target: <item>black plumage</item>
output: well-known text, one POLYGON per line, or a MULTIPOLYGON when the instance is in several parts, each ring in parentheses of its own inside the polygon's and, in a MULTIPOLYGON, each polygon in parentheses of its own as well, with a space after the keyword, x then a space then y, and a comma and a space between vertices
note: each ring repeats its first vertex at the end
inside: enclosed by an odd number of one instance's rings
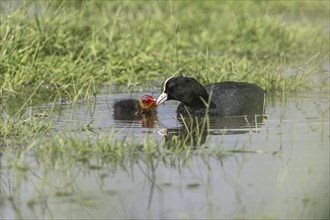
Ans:
POLYGON ((248 115, 263 114, 265 90, 256 85, 244 82, 236 82, 228 81, 226 82, 212 83, 202 86, 198 81, 193 78, 180 76, 170 78, 165 81, 163 93, 160 96, 157 101, 157 106, 167 100, 176 100, 181 102, 178 107, 177 110, 178 117, 191 115, 192 116, 203 117, 207 113, 210 115, 214 115, 222 117, 229 116, 248 115))
POLYGON ((148 95, 143 95, 140 101, 133 99, 126 99, 115 101, 113 107, 113 114, 115 119, 122 119, 127 120, 139 118, 144 117, 150 117, 155 116, 156 112, 156 101, 152 96, 148 95))
POLYGON ((120 100, 115 102, 113 106, 114 114, 115 115, 137 115, 137 113, 139 110, 139 101, 134 99, 123 99, 125 100, 120 100))

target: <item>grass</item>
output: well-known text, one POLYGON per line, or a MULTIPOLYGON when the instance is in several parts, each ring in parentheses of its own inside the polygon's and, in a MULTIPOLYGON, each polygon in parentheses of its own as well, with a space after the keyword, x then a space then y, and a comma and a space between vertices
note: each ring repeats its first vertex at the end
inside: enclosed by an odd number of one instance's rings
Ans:
MULTIPOLYGON (((80 130, 54 127, 50 116, 56 113, 57 103, 90 100, 92 95, 102 93, 160 91, 162 82, 168 77, 177 74, 195 77, 202 83, 230 80, 255 83, 266 89, 270 95, 279 95, 285 99, 287 93, 307 91, 316 84, 311 78, 329 58, 329 15, 330 7, 328 1, 192 1, 188 3, 183 1, 134 1, 0 1, 0 148, 2 173, 13 172, 17 174, 16 180, 24 182, 28 172, 33 172, 38 165, 46 179, 49 170, 59 173, 64 172, 70 180, 76 166, 81 166, 84 171, 96 170, 106 167, 114 171, 120 169, 125 170, 141 162, 150 168, 156 163, 162 163, 167 167, 189 166, 189 160, 192 154, 196 154, 206 163, 210 157, 219 158, 220 163, 224 156, 221 146, 206 150, 202 144, 205 130, 209 124, 201 124, 202 128, 195 130, 188 124, 184 124, 187 135, 182 140, 175 136, 168 139, 167 145, 146 135, 140 138, 132 136, 118 141, 116 132, 89 131, 88 125, 81 125, 80 130), (34 115, 32 107, 44 103, 54 106, 39 115, 34 115), (190 148, 196 143, 203 147, 195 149, 190 148)), ((17 182, 12 195, 1 195, 1 201, 6 196, 15 203, 21 188, 17 182)), ((260 153, 261 151, 234 149, 231 153, 260 153)), ((33 207, 35 201, 31 200, 29 204, 33 207)))
MULTIPOLYGON (((246 1, 237 2, 213 1, 195 1, 188 4, 182 1, 152 1, 147 4, 142 1, 116 1, 112 2, 98 1, 1 1, 0 50, 0 100, 1 120, 0 137, 6 144, 40 135, 48 134, 53 132, 51 120, 46 118, 54 109, 36 117, 28 107, 43 103, 55 103, 69 101, 88 100, 93 94, 105 92, 134 92, 159 91, 164 79, 175 74, 182 74, 195 77, 202 83, 230 80, 256 83, 267 90, 270 95, 279 93, 284 98, 286 93, 303 91, 314 85, 311 77, 329 57, 329 4, 325 1, 260 2, 246 1)), ((85 140, 78 139, 74 143, 78 146, 83 145, 85 140)), ((190 143, 195 141, 188 139, 184 143, 190 143)))
MULTIPOLYGON (((58 103, 68 101, 89 100, 92 94, 109 92, 134 92, 159 91, 164 79, 175 74, 182 74, 195 77, 202 83, 230 80, 251 82, 260 85, 268 91, 270 95, 278 93, 284 97, 286 93, 306 90, 313 85, 310 78, 320 68, 320 64, 329 58, 329 4, 325 1, 281 1, 263 2, 243 1, 239 2, 211 1, 193 1, 188 4, 182 1, 152 1, 147 4, 142 1, 117 1, 111 2, 97 1, 1 1, 0 45, 0 101, 1 121, 0 136, 4 147, 16 145, 25 149, 31 139, 37 139, 46 135, 46 142, 39 145, 54 150, 59 146, 57 153, 70 155, 80 151, 76 147, 86 146, 84 153, 88 156, 94 152, 105 153, 103 148, 89 146, 106 146, 113 138, 99 135, 96 142, 69 136, 56 136, 51 120, 47 116, 54 113, 56 105, 49 111, 37 116, 28 108, 41 103, 58 103), (48 141, 54 142, 48 147, 48 141), (47 138, 55 135, 52 140, 47 138)), ((188 135, 181 144, 175 137, 169 141, 170 145, 187 145, 201 142, 205 126, 200 130, 193 131, 186 125, 188 135), (193 140, 197 133, 200 139, 193 140)), ((88 136, 88 125, 82 126, 83 134, 88 136)), ((119 158, 127 153, 115 148, 119 158)), ((64 127, 62 133, 70 133, 64 127)), ((144 144, 153 148, 156 144, 144 144)), ((181 155, 180 149, 172 149, 181 155)), ((124 141, 114 144, 124 145, 124 141)))
POLYGON ((269 91, 296 91, 308 87, 308 76, 323 60, 328 58, 329 44, 328 34, 326 30, 329 16, 329 4, 323 1, 309 2, 273 3, 243 1, 238 4, 231 2, 192 2, 188 4, 178 1, 150 2, 146 4, 142 1, 107 2, 101 1, 27 1, 17 4, 17 10, 9 7, 15 3, 5 1, 1 3, 4 11, 1 16, 1 62, 0 93, 6 95, 21 94, 28 88, 32 88, 41 83, 40 91, 53 91, 71 99, 76 96, 83 98, 89 94, 114 86, 121 87, 121 91, 141 91, 153 85, 158 89, 165 78, 176 73, 181 73, 195 77, 203 83, 227 80, 239 80, 257 83, 269 91), (297 69, 296 75, 290 77, 285 70, 293 63, 303 66, 307 61, 311 61, 306 69, 297 69), (317 20, 317 24, 310 17, 317 20))
MULTIPOLYGON (((266 2, 241 1, 238 5, 234 2, 200 1, 188 3, 178 1, 152 1, 146 4, 142 1, 121 1, 115 2, 91 1, 1 1, 0 46, 0 110, 5 111, 12 117, 26 107, 40 103, 89 99, 92 94, 108 91, 113 92, 136 92, 159 91, 164 79, 175 74, 182 74, 195 77, 203 83, 230 80, 256 83, 267 90, 269 94, 302 91, 314 85, 310 78, 320 68, 320 64, 329 58, 329 5, 326 1, 266 2)), ((1 120, 7 120, 2 113, 1 120)))

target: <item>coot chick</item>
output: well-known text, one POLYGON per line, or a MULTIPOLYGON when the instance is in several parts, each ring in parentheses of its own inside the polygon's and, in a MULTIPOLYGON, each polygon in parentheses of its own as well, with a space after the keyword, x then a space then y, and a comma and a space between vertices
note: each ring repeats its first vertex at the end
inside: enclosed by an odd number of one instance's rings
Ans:
POLYGON ((114 111, 114 117, 117 119, 128 119, 132 118, 132 119, 140 116, 144 116, 148 117, 149 116, 153 116, 156 112, 156 101, 152 96, 148 95, 143 95, 140 101, 133 99, 128 99, 120 100, 114 103, 113 107, 114 111))
POLYGON ((212 83, 202 86, 196 79, 182 76, 168 78, 164 83, 163 92, 159 97, 156 104, 157 106, 168 100, 176 100, 181 102, 177 109, 178 119, 181 115, 185 117, 189 116, 204 117, 208 105, 208 115, 215 115, 221 117, 229 116, 248 115, 263 114, 264 100, 265 90, 256 85, 244 82, 235 82, 229 81, 216 83, 212 83), (211 95, 211 100, 208 99, 211 95))

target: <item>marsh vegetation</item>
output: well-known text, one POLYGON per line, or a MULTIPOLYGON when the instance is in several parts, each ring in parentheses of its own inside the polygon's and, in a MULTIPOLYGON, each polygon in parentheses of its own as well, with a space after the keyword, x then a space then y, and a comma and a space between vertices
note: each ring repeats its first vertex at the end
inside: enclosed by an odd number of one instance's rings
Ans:
POLYGON ((268 218, 272 219, 295 218, 327 218, 329 214, 329 45, 330 9, 327 1, 242 1, 238 2, 208 1, 110 1, 1 1, 0 47, 0 130, 1 178, 0 215, 2 219, 115 218, 182 218, 186 219, 225 218, 268 218), (255 117, 207 118, 195 126, 188 122, 177 120, 175 111, 178 103, 172 102, 158 107, 156 117, 148 120, 119 120, 113 117, 113 101, 128 98, 139 98, 145 94, 158 96, 165 78, 181 74, 196 78, 203 84, 228 80, 254 83, 267 90, 265 114, 255 117))

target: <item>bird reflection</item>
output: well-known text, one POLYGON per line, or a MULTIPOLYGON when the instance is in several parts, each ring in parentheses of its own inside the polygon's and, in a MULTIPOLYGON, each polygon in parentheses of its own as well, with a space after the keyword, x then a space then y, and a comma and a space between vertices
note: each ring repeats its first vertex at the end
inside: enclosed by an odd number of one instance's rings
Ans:
POLYGON ((171 128, 165 128, 159 131, 158 133, 165 137, 165 146, 169 148, 187 146, 197 147, 202 145, 206 142, 207 135, 221 135, 238 134, 242 134, 251 132, 257 132, 258 128, 262 126, 266 116, 262 115, 258 116, 241 116, 218 118, 220 117, 212 117, 205 119, 184 119, 180 120, 182 125, 181 127, 171 128))

